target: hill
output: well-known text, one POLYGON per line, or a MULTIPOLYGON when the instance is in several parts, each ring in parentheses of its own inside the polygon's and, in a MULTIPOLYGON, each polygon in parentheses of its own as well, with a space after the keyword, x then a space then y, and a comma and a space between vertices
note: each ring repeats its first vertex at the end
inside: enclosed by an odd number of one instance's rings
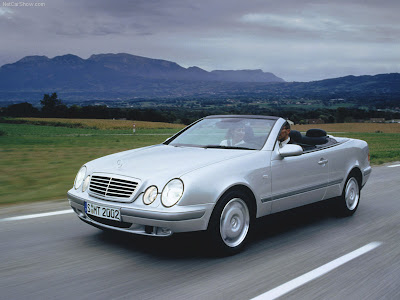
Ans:
MULTIPOLYGON (((34 93, 40 91, 56 90, 63 93, 72 93, 103 92, 127 93, 133 96, 137 93, 141 96, 155 96, 151 90, 159 85, 170 84, 181 86, 185 84, 196 82, 281 82, 285 81, 270 73, 265 73, 260 70, 226 71, 218 71, 208 72, 197 67, 184 68, 174 62, 164 60, 147 58, 128 54, 105 54, 93 55, 86 60, 74 55, 68 54, 62 56, 58 56, 51 59, 45 56, 27 56, 14 63, 3 65, 0 69, 0 91, 3 95, 1 99, 8 98, 4 93, 34 93)), ((169 88, 164 86, 163 92, 169 88)))
POLYGON ((41 99, 44 93, 57 92, 63 101, 68 102, 80 103, 92 100, 118 100, 187 98, 210 99, 245 98, 278 101, 284 99, 315 99, 325 101, 338 98, 350 103, 374 104, 378 103, 390 106, 400 106, 400 73, 358 76, 349 76, 310 82, 287 82, 271 73, 260 70, 217 70, 209 72, 198 67, 185 68, 174 62, 158 59, 154 59, 122 53, 120 54, 103 54, 93 55, 86 60, 71 54, 55 57, 51 59, 45 56, 27 56, 14 63, 3 65, 0 69, 0 100, 4 104, 27 101, 32 103, 41 99))

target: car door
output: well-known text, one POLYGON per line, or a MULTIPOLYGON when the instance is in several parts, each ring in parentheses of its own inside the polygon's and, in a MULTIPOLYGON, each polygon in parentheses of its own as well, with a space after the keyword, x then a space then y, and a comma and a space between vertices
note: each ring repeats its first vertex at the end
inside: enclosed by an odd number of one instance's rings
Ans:
POLYGON ((312 151, 306 152, 298 156, 294 156, 282 158, 279 154, 279 145, 275 146, 274 153, 271 158, 271 196, 269 200, 272 201, 272 213, 281 211, 319 201, 323 199, 327 188, 329 173, 328 166, 329 162, 323 150, 312 151))

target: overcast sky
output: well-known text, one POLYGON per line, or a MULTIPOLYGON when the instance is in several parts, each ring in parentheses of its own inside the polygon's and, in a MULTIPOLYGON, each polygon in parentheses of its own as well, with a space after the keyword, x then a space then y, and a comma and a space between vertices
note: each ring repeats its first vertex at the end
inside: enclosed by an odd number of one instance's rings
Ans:
POLYGON ((400 1, 344 0, 275 0, 113 0, 34 0, 21 7, 18 1, 0 0, 0 65, 14 62, 27 55, 44 55, 51 57, 71 53, 87 59, 91 54, 110 53, 125 53, 173 61, 184 67, 197 66, 208 71, 219 69, 261 69, 266 72, 271 72, 288 81, 308 81, 350 75, 372 75, 382 73, 400 72, 400 1))

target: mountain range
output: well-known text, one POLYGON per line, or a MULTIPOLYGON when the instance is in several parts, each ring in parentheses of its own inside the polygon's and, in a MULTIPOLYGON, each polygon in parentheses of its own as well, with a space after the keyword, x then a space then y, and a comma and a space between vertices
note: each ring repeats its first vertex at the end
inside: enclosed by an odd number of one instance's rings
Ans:
POLYGON ((89 90, 93 88, 120 88, 129 89, 140 83, 157 80, 178 81, 206 81, 239 82, 284 82, 284 80, 271 73, 265 73, 260 70, 223 71, 219 70, 209 72, 197 67, 184 68, 174 62, 164 60, 147 58, 128 54, 105 54, 93 55, 87 59, 83 59, 77 56, 69 54, 55 57, 51 59, 45 56, 27 56, 14 63, 3 65, 0 69, 0 86, 1 90, 14 89, 21 89, 25 90, 47 88, 81 90, 89 90))
POLYGON ((205 98, 232 97, 264 97, 277 99, 287 97, 301 98, 306 97, 327 99, 340 97, 353 98, 371 96, 375 99, 393 100, 400 101, 400 74, 396 73, 371 76, 350 76, 311 82, 287 82, 271 73, 260 70, 217 70, 209 72, 198 67, 185 68, 174 62, 122 53, 118 54, 103 54, 93 55, 86 59, 70 54, 49 58, 45 56, 27 56, 14 63, 3 65, 0 69, 0 101, 36 101, 42 98, 44 93, 57 92, 63 100, 76 100, 81 101, 98 99, 109 100, 115 99, 200 97, 205 98))

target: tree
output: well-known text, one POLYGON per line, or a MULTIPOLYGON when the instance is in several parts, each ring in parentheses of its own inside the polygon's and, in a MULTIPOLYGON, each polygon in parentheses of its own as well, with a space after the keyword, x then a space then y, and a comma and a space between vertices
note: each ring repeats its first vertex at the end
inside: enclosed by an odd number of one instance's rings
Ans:
POLYGON ((53 117, 59 116, 61 112, 65 111, 66 106, 62 103, 62 100, 58 99, 57 93, 53 93, 50 95, 45 93, 43 98, 40 102, 42 106, 42 112, 44 116, 53 117))
POLYGON ((70 106, 68 110, 68 117, 71 118, 78 118, 82 117, 82 107, 79 106, 74 104, 75 105, 70 106))
POLYGON ((345 120, 349 115, 348 110, 344 107, 338 107, 336 110, 336 112, 335 119, 337 123, 343 123, 345 120))
POLYGON ((50 97, 49 94, 44 94, 44 96, 42 100, 40 102, 43 107, 43 109, 47 110, 48 109, 52 110, 53 109, 57 106, 62 104, 62 100, 58 99, 57 93, 52 93, 52 94, 50 97))
POLYGON ((30 117, 37 116, 38 114, 38 109, 34 107, 29 103, 25 102, 23 103, 15 104, 8 106, 5 110, 4 114, 8 116, 17 117, 30 117))

